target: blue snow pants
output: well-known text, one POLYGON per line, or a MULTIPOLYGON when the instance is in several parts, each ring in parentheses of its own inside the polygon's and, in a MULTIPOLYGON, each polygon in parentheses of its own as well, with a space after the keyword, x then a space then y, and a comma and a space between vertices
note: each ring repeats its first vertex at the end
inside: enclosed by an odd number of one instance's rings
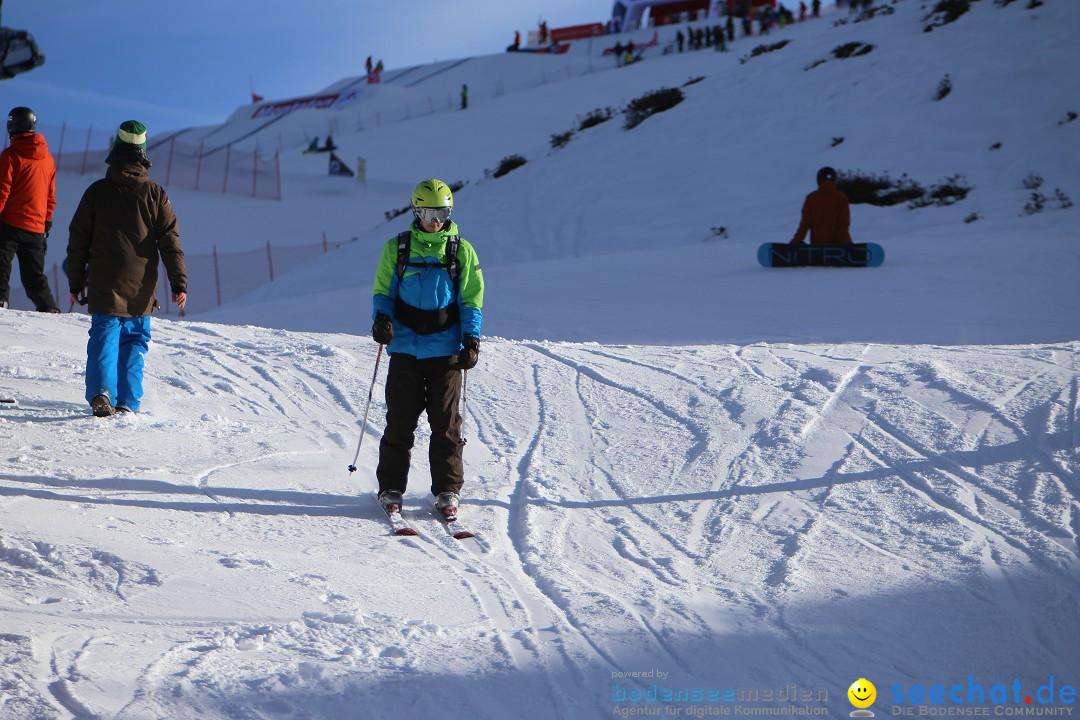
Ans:
POLYGON ((143 392, 143 379, 144 357, 148 350, 151 336, 150 325, 150 316, 132 318, 93 314, 87 347, 86 382, 86 399, 88 403, 97 395, 106 395, 113 406, 125 406, 134 412, 139 409, 143 392))

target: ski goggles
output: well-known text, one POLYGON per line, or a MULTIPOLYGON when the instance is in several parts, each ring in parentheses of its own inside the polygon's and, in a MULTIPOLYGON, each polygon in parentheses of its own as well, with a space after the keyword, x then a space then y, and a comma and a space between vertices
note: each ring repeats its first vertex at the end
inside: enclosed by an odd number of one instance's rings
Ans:
POLYGON ((414 212, 420 221, 426 223, 437 221, 444 224, 449 218, 451 213, 451 207, 443 207, 431 208, 420 207, 414 208, 414 212))

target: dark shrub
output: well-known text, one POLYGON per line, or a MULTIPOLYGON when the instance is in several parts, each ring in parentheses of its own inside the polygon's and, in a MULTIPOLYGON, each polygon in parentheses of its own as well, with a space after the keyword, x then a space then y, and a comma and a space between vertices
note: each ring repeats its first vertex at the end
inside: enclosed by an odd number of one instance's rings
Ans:
POLYGON ((877 206, 889 206, 916 200, 925 194, 926 190, 904 174, 897 180, 893 180, 886 174, 881 175, 865 174, 859 171, 853 173, 839 172, 836 186, 847 195, 851 204, 869 204, 877 206))
POLYGON ((939 84, 933 98, 935 101, 939 101, 948 95, 949 95, 952 89, 952 83, 948 74, 946 74, 939 84))
POLYGON ((1041 187, 1044 181, 1042 177, 1033 172, 1029 172, 1022 182, 1022 186, 1026 189, 1031 190, 1036 190, 1041 187))
POLYGON ((579 130, 584 130, 599 125, 609 120, 613 117, 615 110, 609 106, 605 108, 598 108, 592 111, 582 118, 579 119, 579 130))
POLYGON ((1036 191, 1031 193, 1030 200, 1024 205, 1024 215, 1030 215, 1035 214, 1044 210, 1047 198, 1039 192, 1036 191))
POLYGON ((498 178, 503 176, 515 169, 527 163, 526 159, 520 155, 514 154, 503 158, 499 163, 497 167, 491 174, 492 177, 498 178))
POLYGON ((838 59, 844 59, 864 55, 869 53, 875 49, 874 45, 857 42, 851 42, 834 48, 832 54, 838 59))
POLYGON ((751 58, 781 49, 789 44, 790 40, 784 40, 777 43, 766 45, 758 45, 751 51, 750 55, 740 58, 740 63, 744 64, 751 58))
POLYGON ((971 0, 938 0, 930 14, 924 20, 935 20, 924 28, 924 32, 930 32, 935 27, 940 27, 953 22, 970 10, 971 0))
POLYGON ((551 147, 554 149, 559 149, 565 146, 571 139, 574 133, 573 131, 568 131, 564 133, 556 133, 551 135, 550 140, 551 147))
POLYGON ((964 199, 972 189, 963 175, 957 174, 947 178, 941 183, 932 186, 926 195, 913 201, 910 207, 915 208, 931 206, 948 206, 964 199))
POLYGON ((663 88, 648 93, 630 102, 628 106, 623 110, 625 121, 624 128, 633 129, 651 115, 668 110, 683 101, 684 95, 679 88, 663 88))

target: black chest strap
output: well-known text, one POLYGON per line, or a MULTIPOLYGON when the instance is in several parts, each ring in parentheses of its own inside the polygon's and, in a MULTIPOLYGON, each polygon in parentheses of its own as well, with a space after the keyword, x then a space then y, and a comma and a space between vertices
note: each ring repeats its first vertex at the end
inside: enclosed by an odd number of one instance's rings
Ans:
POLYGON ((410 257, 411 231, 404 231, 397 236, 397 259, 396 270, 400 286, 408 268, 441 268, 446 270, 450 276, 453 287, 453 292, 450 303, 444 307, 433 310, 425 310, 411 305, 402 300, 399 295, 395 300, 395 319, 417 334, 424 335, 441 332, 458 324, 460 314, 457 301, 459 290, 460 264, 458 253, 460 246, 460 238, 456 235, 448 237, 446 241, 445 254, 446 262, 412 261, 410 257))

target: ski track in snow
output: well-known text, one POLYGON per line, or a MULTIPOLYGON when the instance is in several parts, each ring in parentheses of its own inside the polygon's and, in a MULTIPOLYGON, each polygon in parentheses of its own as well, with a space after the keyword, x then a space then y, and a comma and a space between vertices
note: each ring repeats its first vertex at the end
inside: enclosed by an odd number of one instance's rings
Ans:
MULTIPOLYGON (((603 712, 610 673, 662 666, 682 683, 708 683, 712 667, 733 652, 724 638, 757 637, 757 649, 738 670, 738 683, 780 685, 785 672, 835 685, 850 673, 828 629, 851 612, 861 617, 875 577, 902 595, 925 584, 980 608, 1013 629, 1023 655, 1068 667, 1076 656, 1051 629, 1077 607, 1077 346, 970 349, 865 345, 654 348, 490 341, 469 382, 466 513, 477 540, 454 541, 412 496, 427 487, 422 424, 406 511, 422 531, 417 538, 387 538, 385 523, 356 496, 371 489, 377 443, 363 446, 359 479, 343 478, 374 356, 363 340, 243 328, 230 340, 200 325, 170 324, 150 356, 147 409, 139 416, 99 420, 79 415, 77 354, 57 348, 54 376, 10 380, 25 400, 2 419, 30 425, 3 458, 3 512, 39 504, 71 508, 95 546, 48 546, 34 527, 14 527, 0 538, 0 606, 18 629, 3 636, 5 706, 31 717, 176 717, 175 704, 212 717, 266 718, 299 710, 306 687, 334 696, 317 709, 325 717, 338 706, 384 717, 369 700, 372 682, 386 693, 406 682, 431 681, 466 690, 469 678, 425 678, 430 657, 472 647, 464 661, 522 703, 524 717, 580 717, 580 697, 594 697, 593 711, 603 712), (331 559, 356 556, 360 572, 371 551, 385 559, 380 574, 425 573, 450 603, 419 604, 399 616, 376 600, 387 593, 331 559), (204 617, 170 617, 148 608, 186 587, 225 602, 204 617), (121 690, 103 680, 103 663, 138 637, 141 649, 121 690), (244 590, 282 586, 282 612, 268 618, 245 614, 244 590), (239 579, 237 589, 197 582, 197 568, 239 579), (838 554, 860 559, 847 577, 821 570, 838 554), (130 448, 96 454, 93 445, 122 431, 130 448), (49 459, 50 435, 76 449, 65 463, 49 459), (333 547, 327 558, 302 574, 293 555, 317 558, 333 547), (129 535, 147 542, 134 560, 129 535), (323 524, 317 536, 297 534, 311 524, 323 524), (820 605, 808 621, 808 597, 820 605)), ((840 643, 859 662, 882 668, 872 649, 840 643)), ((494 718, 501 701, 473 701, 463 711, 494 718)), ((368 432, 378 435, 382 398, 373 406, 368 432)), ((894 611, 908 617, 919 603, 901 599, 894 611)), ((17 363, 18 348, 4 351, 3 364, 17 363)))

